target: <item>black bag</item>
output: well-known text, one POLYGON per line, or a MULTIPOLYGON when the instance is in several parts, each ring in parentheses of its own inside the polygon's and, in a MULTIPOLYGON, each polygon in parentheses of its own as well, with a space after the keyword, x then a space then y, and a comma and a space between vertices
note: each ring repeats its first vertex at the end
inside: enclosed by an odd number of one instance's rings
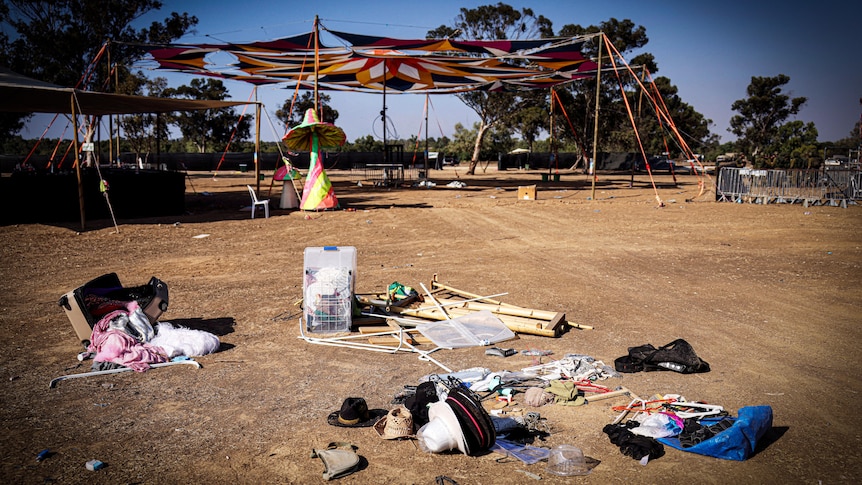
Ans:
POLYGON ((690 344, 683 339, 678 339, 657 349, 651 344, 628 348, 629 354, 615 359, 615 368, 618 372, 627 373, 633 373, 643 371, 672 370, 683 374, 708 372, 710 368, 707 362, 699 358, 690 344))

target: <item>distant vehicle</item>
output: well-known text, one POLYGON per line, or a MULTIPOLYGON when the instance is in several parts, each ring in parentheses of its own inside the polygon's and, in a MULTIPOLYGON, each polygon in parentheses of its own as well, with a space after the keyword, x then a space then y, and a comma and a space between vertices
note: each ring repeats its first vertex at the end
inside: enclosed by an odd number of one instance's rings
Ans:
POLYGON ((443 165, 446 166, 456 166, 459 164, 459 160, 456 157, 452 156, 445 156, 443 160, 443 165))

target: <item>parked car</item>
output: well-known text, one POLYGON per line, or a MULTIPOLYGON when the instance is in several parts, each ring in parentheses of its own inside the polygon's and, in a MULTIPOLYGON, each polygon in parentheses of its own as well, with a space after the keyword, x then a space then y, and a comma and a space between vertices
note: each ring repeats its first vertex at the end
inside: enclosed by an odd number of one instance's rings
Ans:
POLYGON ((459 164, 459 160, 456 157, 452 156, 445 156, 443 160, 443 165, 446 166, 456 166, 459 164))

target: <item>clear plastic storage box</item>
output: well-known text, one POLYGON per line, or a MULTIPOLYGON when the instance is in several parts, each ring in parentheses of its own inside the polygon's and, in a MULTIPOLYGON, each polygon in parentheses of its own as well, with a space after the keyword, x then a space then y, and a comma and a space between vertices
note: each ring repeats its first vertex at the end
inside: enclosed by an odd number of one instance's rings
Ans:
POLYGON ((352 247, 325 246, 305 248, 304 257, 303 296, 303 318, 308 332, 323 333, 349 332, 351 327, 356 273, 356 248, 352 247))

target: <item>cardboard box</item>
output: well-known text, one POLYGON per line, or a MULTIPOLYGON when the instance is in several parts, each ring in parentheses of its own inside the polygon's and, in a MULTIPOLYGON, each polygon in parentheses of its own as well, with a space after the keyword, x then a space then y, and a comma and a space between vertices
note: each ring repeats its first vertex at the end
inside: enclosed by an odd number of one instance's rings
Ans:
POLYGON ((519 186, 518 193, 518 200, 536 200, 536 185, 531 185, 529 186, 519 186))

